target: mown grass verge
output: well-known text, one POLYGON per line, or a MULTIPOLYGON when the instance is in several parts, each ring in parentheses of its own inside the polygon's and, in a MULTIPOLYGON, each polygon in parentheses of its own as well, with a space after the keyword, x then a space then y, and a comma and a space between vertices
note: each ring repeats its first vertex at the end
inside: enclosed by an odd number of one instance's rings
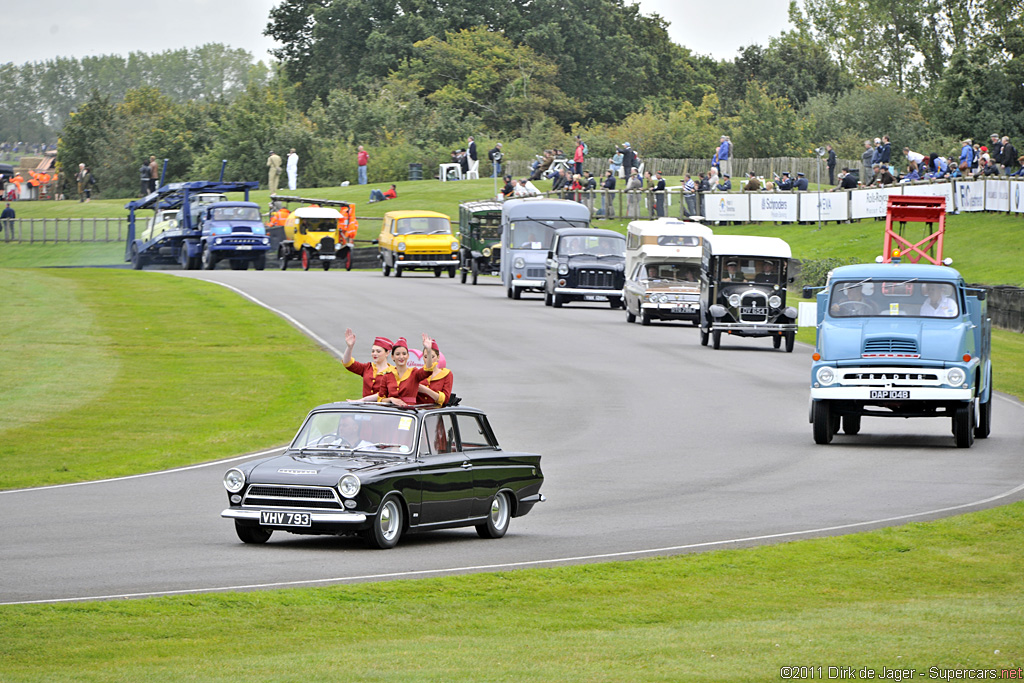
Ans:
POLYGON ((312 405, 359 394, 358 378, 337 365, 337 372, 322 372, 324 364, 333 363, 312 342, 275 315, 218 286, 173 276, 114 270, 0 270, 0 320, 0 346, 7 356, 0 368, 0 489, 103 478, 168 468, 248 452, 285 443, 312 405), (46 467, 39 467, 39 457, 45 457, 46 467))
POLYGON ((0 677, 7 681, 396 681, 708 681, 779 681, 782 667, 822 667, 820 679, 828 679, 828 666, 874 669, 880 680, 886 670, 917 670, 914 680, 928 679, 929 669, 1016 669, 1024 659, 1024 588, 1019 569, 1024 561, 1024 503, 925 524, 913 524, 849 536, 661 559, 324 588, 44 606, 0 607, 0 677))

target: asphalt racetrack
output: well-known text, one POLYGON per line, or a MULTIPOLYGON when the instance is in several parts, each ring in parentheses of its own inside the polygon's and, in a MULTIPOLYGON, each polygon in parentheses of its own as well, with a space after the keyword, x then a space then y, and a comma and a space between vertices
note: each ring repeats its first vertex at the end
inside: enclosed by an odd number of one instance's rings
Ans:
MULTIPOLYGON (((356 358, 366 360, 374 335, 404 336, 416 344, 422 331, 436 337, 455 376, 455 392, 465 404, 486 410, 503 448, 542 453, 547 501, 512 523, 506 538, 482 541, 471 528, 406 536, 393 551, 370 550, 357 538, 295 536, 278 532, 263 546, 244 545, 236 538, 232 523, 218 516, 227 503, 221 479, 229 465, 223 462, 119 480, 0 493, 0 603, 130 597, 220 590, 307 586, 649 557, 849 532, 960 513, 1024 498, 1024 404, 1001 395, 995 398, 992 436, 968 449, 955 449, 948 419, 865 419, 859 437, 837 435, 831 446, 815 446, 808 418, 810 347, 799 344, 791 355, 773 349, 769 340, 723 338, 721 350, 700 346, 698 330, 686 324, 644 326, 626 323, 624 312, 598 303, 546 308, 538 294, 511 301, 493 277, 473 286, 430 274, 406 273, 400 280, 369 271, 218 271, 210 272, 152 272, 151 277, 196 277, 226 284, 284 314, 340 354, 346 326, 357 332, 356 358)), ((280 416, 297 428, 305 414, 280 416)), ((345 372, 341 365, 324 364, 324 372, 345 372)))

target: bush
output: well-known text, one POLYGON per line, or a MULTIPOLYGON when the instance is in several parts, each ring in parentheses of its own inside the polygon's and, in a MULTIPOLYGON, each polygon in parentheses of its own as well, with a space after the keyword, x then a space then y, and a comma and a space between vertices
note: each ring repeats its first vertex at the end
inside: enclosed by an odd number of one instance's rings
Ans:
POLYGON ((805 287, 823 287, 826 283, 829 273, 835 268, 860 262, 857 258, 844 258, 829 257, 822 259, 807 259, 800 262, 794 286, 798 289, 805 287))

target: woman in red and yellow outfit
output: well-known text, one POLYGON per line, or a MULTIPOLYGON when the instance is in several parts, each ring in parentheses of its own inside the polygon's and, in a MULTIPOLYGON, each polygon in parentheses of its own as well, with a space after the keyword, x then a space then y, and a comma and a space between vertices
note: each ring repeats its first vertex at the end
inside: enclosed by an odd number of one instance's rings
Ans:
POLYGON ((407 366, 409 355, 408 346, 406 340, 400 337, 395 343, 392 352, 397 380, 397 390, 389 395, 388 401, 400 406, 413 405, 419 403, 418 394, 420 384, 430 376, 434 368, 434 363, 427 364, 426 359, 427 346, 431 339, 423 333, 424 351, 424 368, 415 368, 407 366))
POLYGON ((362 401, 380 401, 394 394, 397 390, 397 375, 394 367, 387 362, 387 355, 393 346, 391 341, 383 337, 376 337, 371 348, 371 362, 366 364, 352 360, 352 353, 356 339, 355 335, 351 329, 346 329, 345 335, 346 347, 342 360, 346 369, 363 377, 362 401))
POLYGON ((419 386, 420 401, 424 402, 428 399, 439 406, 443 406, 452 398, 453 376, 448 368, 440 369, 437 364, 439 357, 439 348, 436 340, 430 340, 430 344, 425 344, 424 355, 424 365, 435 368, 426 381, 419 386))

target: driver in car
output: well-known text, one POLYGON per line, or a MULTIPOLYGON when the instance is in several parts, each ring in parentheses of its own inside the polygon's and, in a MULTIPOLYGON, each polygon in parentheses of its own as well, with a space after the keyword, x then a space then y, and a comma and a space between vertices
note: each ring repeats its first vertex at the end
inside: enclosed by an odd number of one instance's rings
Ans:
POLYGON ((870 295, 873 290, 871 283, 859 283, 842 287, 841 293, 845 296, 844 300, 833 303, 830 309, 833 316, 855 316, 874 315, 877 311, 874 303, 863 298, 865 294, 870 295))

